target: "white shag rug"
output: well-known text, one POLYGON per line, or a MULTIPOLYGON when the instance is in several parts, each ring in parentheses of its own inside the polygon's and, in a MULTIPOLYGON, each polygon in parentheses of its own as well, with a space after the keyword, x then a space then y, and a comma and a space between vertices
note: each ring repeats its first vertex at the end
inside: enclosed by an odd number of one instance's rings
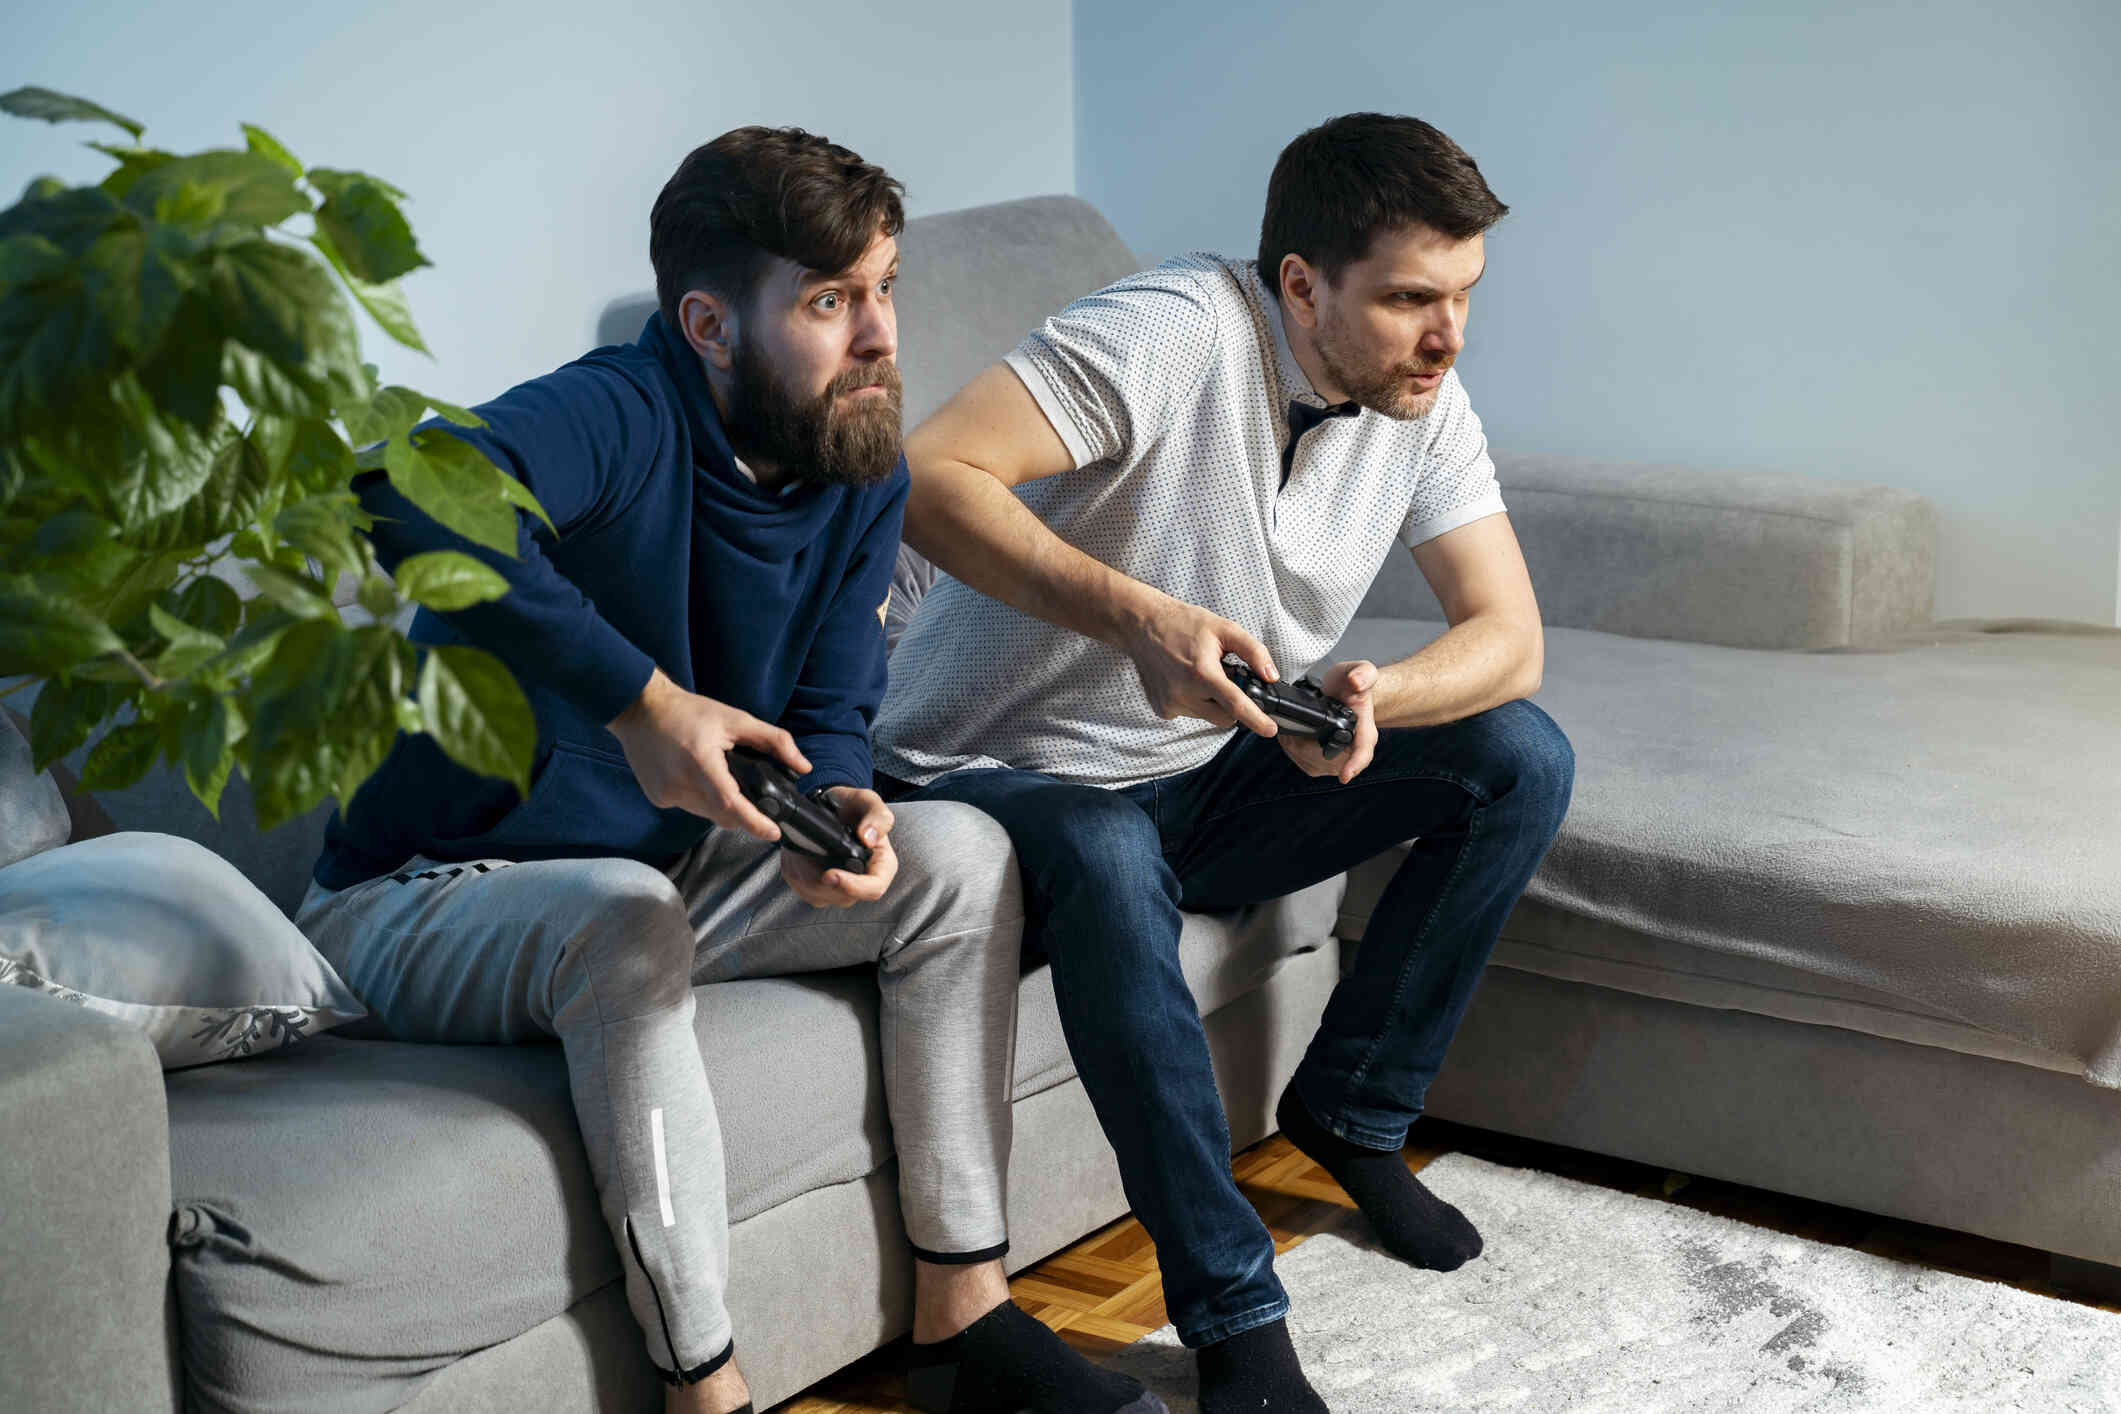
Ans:
MULTIPOLYGON (((1909 1414, 2101 1414, 2121 1410, 2121 1315, 1821 1243, 1554 1176, 1449 1154, 1424 1169, 1423 1182, 1465 1211, 1485 1236, 1485 1254, 1453 1274, 1413 1270, 1376 1248, 1358 1218, 1309 1238, 1276 1262, 1292 1301, 1290 1331, 1313 1384, 1336 1414, 1509 1411, 1513 1414, 1662 1414, 1681 1411, 1793 1414, 1905 1411, 1909 1414)), ((1110 1361, 1154 1388, 1177 1414, 1195 1414, 1193 1360, 1167 1325, 1110 1361)))

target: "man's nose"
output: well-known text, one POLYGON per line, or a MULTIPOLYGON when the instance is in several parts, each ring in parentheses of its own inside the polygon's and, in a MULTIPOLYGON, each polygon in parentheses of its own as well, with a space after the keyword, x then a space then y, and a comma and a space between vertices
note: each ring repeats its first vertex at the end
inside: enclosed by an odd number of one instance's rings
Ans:
POLYGON ((866 301, 859 307, 850 352, 854 358, 869 360, 894 357, 897 345, 895 313, 890 306, 879 301, 866 301))
POLYGON ((1440 316, 1424 335, 1423 344, 1426 351, 1435 357, 1454 356, 1464 348, 1465 312, 1446 302, 1440 316))

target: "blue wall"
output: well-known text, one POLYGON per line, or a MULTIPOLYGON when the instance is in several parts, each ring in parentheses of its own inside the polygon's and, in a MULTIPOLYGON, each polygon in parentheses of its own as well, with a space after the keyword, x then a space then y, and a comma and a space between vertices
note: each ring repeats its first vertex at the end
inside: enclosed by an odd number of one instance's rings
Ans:
MULTIPOLYGON (((889 10, 847 0, 766 6, 751 0, 639 0, 601 5, 532 0, 502 7, 398 0, 357 7, 244 0, 210 6, 93 0, 81 5, 23 5, 10 14, 0 90, 29 82, 85 95, 147 124, 149 142, 179 150, 241 143, 240 120, 267 126, 308 163, 373 170, 411 193, 413 225, 436 268, 409 277, 407 291, 436 361, 400 350, 371 328, 363 346, 390 377, 470 402, 573 357, 592 344, 595 316, 609 298, 650 288, 646 219, 654 196, 689 147, 741 122, 796 123, 845 143, 902 178, 912 214, 1073 188, 1070 14, 1065 4, 1027 15, 1001 34, 972 0, 933 0, 889 10)), ((39 171, 92 180, 109 164, 75 145, 99 132, 3 119, 0 130, 0 203, 39 171)))
POLYGON ((2109 0, 2005 8, 1971 2, 1753 5, 1736 14, 1643 0, 1588 7, 1552 0, 1422 8, 1365 0, 1307 7, 1253 0, 1075 1, 1077 186, 1150 259, 1197 247, 1251 253, 1266 179, 1278 149, 1301 129, 1336 113, 1372 108, 1425 116, 1468 148, 1514 214, 1490 236, 1491 271, 1476 297, 1463 374, 1496 447, 1779 469, 1904 486, 1932 497, 1943 515, 1940 615, 2043 615, 2121 622, 2121 239, 2120 6, 2109 0))

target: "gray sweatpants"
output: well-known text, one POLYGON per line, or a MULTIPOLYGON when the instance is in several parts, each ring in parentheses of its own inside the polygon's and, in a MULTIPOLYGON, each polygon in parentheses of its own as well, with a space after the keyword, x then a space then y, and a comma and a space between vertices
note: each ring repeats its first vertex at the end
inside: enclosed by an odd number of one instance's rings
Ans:
POLYGON ((1004 1205, 1022 906, 1008 835, 983 813, 953 802, 899 807, 892 839, 901 868, 885 899, 840 910, 810 908, 779 877, 779 848, 720 828, 666 872, 622 858, 441 863, 416 857, 391 874, 336 892, 312 886, 296 922, 398 1040, 500 1044, 556 1036, 564 1048, 579 1127, 626 1278, 627 1298, 656 1365, 668 1374, 695 1379, 729 1349, 727 1217, 720 1130, 693 1027, 695 984, 876 963, 880 988, 882 1058, 907 1234, 924 1258, 967 1261, 998 1254, 1006 1239, 1004 1205))

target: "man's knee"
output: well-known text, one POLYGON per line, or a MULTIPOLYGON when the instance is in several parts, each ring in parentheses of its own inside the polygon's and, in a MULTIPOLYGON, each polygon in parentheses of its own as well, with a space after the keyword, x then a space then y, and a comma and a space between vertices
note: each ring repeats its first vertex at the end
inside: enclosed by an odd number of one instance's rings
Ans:
POLYGON ((947 800, 915 801, 895 807, 891 843, 900 863, 894 891, 938 893, 950 913, 966 917, 965 928, 988 922, 1016 922, 1024 913, 1016 858, 1009 833, 999 822, 974 806, 947 800))
POLYGON ((1509 793, 1520 801, 1527 820, 1541 822, 1550 834, 1558 828, 1571 799, 1575 765, 1574 748, 1563 731, 1544 710, 1527 700, 1515 700, 1482 715, 1489 727, 1485 742, 1498 782, 1505 783, 1509 793))
POLYGON ((631 860, 608 858, 580 862, 568 884, 569 904, 553 911, 554 923, 563 918, 572 935, 565 943, 566 958, 584 970, 606 1021, 640 1014, 680 1002, 689 990, 695 942, 683 898, 674 883, 654 867, 631 860))

